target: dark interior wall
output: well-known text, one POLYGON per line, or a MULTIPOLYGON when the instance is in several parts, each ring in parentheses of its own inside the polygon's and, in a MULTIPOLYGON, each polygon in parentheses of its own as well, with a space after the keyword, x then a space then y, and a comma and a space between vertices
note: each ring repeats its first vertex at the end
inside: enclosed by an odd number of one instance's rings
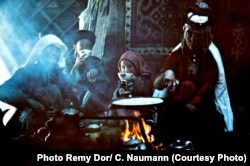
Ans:
POLYGON ((213 5, 215 9, 216 13, 216 17, 215 19, 216 23, 215 32, 215 41, 221 50, 222 53, 225 60, 225 66, 228 72, 230 78, 234 79, 238 77, 237 75, 242 71, 247 69, 249 67, 250 57, 247 53, 249 52, 249 48, 247 46, 250 41, 248 36, 250 31, 249 30, 249 18, 250 2, 246 0, 235 1, 231 0, 229 1, 219 1, 218 4, 214 3, 213 5))
POLYGON ((225 69, 228 82, 229 91, 231 99, 235 114, 240 113, 244 113, 248 112, 248 118, 249 116, 249 110, 250 106, 246 96, 248 96, 250 91, 249 85, 250 81, 248 76, 250 73, 250 57, 248 53, 250 51, 248 45, 250 42, 250 38, 248 37, 250 32, 250 25, 249 23, 250 17, 249 13, 250 9, 250 2, 246 0, 232 1, 234 0, 224 0, 222 1, 217 1, 212 3, 212 6, 215 10, 216 15, 215 19, 216 27, 215 26, 214 40, 217 45, 220 49, 224 62, 225 69))

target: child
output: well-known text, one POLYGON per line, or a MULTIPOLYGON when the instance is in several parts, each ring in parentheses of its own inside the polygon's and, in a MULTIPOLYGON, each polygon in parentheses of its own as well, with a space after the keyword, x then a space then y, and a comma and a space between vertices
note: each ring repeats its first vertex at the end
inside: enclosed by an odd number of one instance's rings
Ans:
MULTIPOLYGON (((118 75, 120 79, 118 83, 118 85, 113 94, 113 96, 112 100, 116 100, 124 98, 133 97, 151 97, 153 92, 153 83, 151 79, 152 75, 143 57, 137 53, 133 51, 125 51, 121 56, 118 62, 118 68, 119 72, 118 75), (123 79, 123 77, 128 77, 128 79, 123 79), (125 75, 128 74, 128 76, 125 75)), ((140 116, 140 113, 136 110, 132 110, 122 109, 110 108, 116 111, 111 113, 120 116, 140 116)))
POLYGON ((151 78, 152 74, 149 70, 147 65, 146 62, 142 56, 133 51, 125 51, 121 56, 118 62, 118 69, 120 73, 132 73, 132 75, 129 80, 123 81, 119 81, 119 84, 113 95, 113 100, 116 99, 128 97, 130 96, 135 97, 148 97, 152 96, 153 88, 153 86, 151 78))
POLYGON ((75 46, 74 44, 76 60, 69 74, 69 76, 73 84, 73 90, 81 103, 81 106, 84 112, 87 113, 99 111, 106 111, 103 109, 107 108, 107 103, 108 97, 106 92, 108 83, 108 80, 104 72, 103 67, 102 61, 96 56, 92 55, 92 49, 95 43, 96 35, 91 31, 86 30, 82 30, 77 33, 78 35, 75 41, 75 46))

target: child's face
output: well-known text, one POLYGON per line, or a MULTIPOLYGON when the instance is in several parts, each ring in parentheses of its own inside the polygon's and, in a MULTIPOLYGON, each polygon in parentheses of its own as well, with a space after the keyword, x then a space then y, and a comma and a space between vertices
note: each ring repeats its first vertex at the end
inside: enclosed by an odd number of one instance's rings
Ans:
POLYGON ((121 71, 119 72, 124 73, 134 73, 132 74, 136 75, 136 68, 135 67, 130 61, 126 60, 121 60, 120 65, 120 67, 121 71))
POLYGON ((82 59, 82 60, 89 56, 91 53, 91 51, 89 47, 88 46, 90 41, 86 39, 85 39, 78 41, 75 46, 75 48, 78 58, 82 59))

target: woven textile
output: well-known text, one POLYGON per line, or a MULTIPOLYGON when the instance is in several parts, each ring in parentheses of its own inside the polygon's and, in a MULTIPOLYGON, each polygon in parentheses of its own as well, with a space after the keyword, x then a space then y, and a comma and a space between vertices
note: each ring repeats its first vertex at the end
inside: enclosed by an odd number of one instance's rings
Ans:
POLYGON ((176 19, 178 19, 178 13, 177 16, 174 10, 173 12, 173 6, 178 5, 174 2, 165 1, 149 0, 136 0, 138 1, 130 0, 126 0, 126 24, 125 28, 126 32, 126 41, 128 49, 135 50, 144 55, 149 54, 165 54, 169 51, 169 47, 173 46, 180 38, 178 30, 180 30, 180 21, 176 23, 176 19), (174 13, 175 17, 172 17, 174 13))

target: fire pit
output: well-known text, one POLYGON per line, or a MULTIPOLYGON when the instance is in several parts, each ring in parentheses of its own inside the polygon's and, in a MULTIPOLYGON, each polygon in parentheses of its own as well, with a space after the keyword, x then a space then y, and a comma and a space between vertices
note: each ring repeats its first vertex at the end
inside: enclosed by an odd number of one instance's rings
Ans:
POLYGON ((151 124, 146 123, 147 118, 151 119, 152 121, 156 122, 157 116, 157 111, 158 107, 163 103, 163 99, 159 98, 145 97, 137 97, 133 98, 127 98, 113 101, 111 104, 111 111, 115 111, 119 109, 125 110, 125 115, 121 116, 117 116, 91 117, 84 117, 81 119, 81 123, 80 127, 82 136, 81 139, 82 142, 88 142, 83 147, 86 149, 104 149, 127 150, 140 150, 155 149, 155 147, 152 147, 152 143, 154 140, 154 136, 152 133, 152 128, 151 124))
POLYGON ((150 133, 151 129, 150 125, 145 123, 144 119, 133 117, 105 117, 95 118, 85 118, 81 120, 81 125, 80 129, 81 137, 80 135, 81 140, 82 148, 84 149, 99 150, 142 150, 151 149, 150 142, 154 140, 153 135, 150 133))
MULTIPOLYGON (((152 144, 154 140, 154 136, 152 132, 153 127, 152 124, 147 123, 147 118, 155 116, 157 111, 156 107, 163 102, 162 99, 154 98, 146 98, 144 105, 143 102, 145 98, 136 98, 134 104, 130 102, 127 105, 123 102, 127 100, 117 101, 112 104, 112 109, 124 109, 128 112, 127 116, 78 116, 74 114, 73 115, 69 114, 73 111, 60 118, 54 118, 54 122, 48 129, 50 134, 44 143, 45 147, 49 149, 64 150, 134 150, 142 150, 155 149, 152 144)), ((129 101, 132 99, 128 99, 129 101)))

